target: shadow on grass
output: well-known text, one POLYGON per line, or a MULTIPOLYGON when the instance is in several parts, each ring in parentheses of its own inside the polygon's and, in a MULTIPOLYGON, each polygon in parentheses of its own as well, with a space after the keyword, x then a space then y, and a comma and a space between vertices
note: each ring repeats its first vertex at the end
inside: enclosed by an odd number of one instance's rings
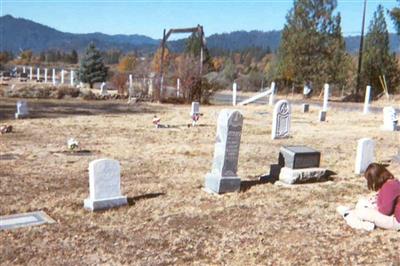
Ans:
POLYGON ((147 193, 149 194, 145 194, 133 197, 128 197, 128 205, 131 206, 135 205, 136 202, 142 200, 155 198, 166 195, 164 194, 166 193, 147 193))
MULTIPOLYGON (((132 114, 143 113, 154 114, 161 111, 164 108, 160 106, 152 106, 151 108, 142 103, 138 103, 135 105, 128 105, 125 100, 94 100, 88 101, 80 99, 65 100, 63 99, 58 100, 56 99, 26 99, 28 103, 29 113, 29 119, 36 118, 52 118, 65 117, 77 115, 103 115, 112 114, 116 115, 125 114, 132 114)), ((0 119, 13 119, 16 111, 16 103, 20 98, 10 98, 0 97, 0 119)))
POLYGON ((275 178, 274 178, 269 175, 265 175, 260 177, 258 178, 260 179, 252 180, 245 180, 241 182, 240 191, 241 192, 245 192, 252 188, 252 187, 256 186, 271 183, 269 184, 273 184, 279 179, 275 178))

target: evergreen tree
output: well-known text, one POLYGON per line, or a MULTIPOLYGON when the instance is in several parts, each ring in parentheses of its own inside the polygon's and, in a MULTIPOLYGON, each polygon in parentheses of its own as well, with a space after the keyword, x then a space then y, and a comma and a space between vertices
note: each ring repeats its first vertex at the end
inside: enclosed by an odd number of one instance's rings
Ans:
POLYGON ((103 59, 99 50, 96 49, 94 43, 90 43, 84 55, 81 60, 80 64, 79 73, 78 71, 79 78, 82 82, 89 83, 91 89, 93 88, 93 84, 97 82, 102 82, 106 81, 107 76, 108 72, 108 69, 103 62, 103 59))
POLYGON ((400 0, 398 0, 399 6, 399 7, 393 8, 391 12, 391 14, 393 21, 395 24, 396 25, 398 34, 400 35, 400 4, 400 0))
POLYGON ((334 15, 333 13, 337 6, 337 0, 294 0, 294 6, 289 12, 286 18, 287 22, 284 27, 282 34, 282 41, 278 53, 277 78, 284 80, 300 87, 307 81, 313 82, 315 88, 320 88, 325 82, 341 84, 345 82, 345 78, 343 74, 346 72, 346 58, 345 46, 341 31, 341 21, 340 14, 334 15))
POLYGON ((70 59, 70 63, 73 64, 77 64, 79 60, 77 51, 74 49, 73 49, 71 53, 70 59))
POLYGON ((400 83, 399 71, 395 54, 390 54, 389 35, 385 19, 383 6, 379 5, 375 12, 372 20, 370 23, 369 29, 365 41, 365 46, 364 59, 363 61, 361 78, 363 86, 370 85, 375 89, 383 90, 379 77, 380 76, 385 77, 389 91, 394 91, 400 83))
MULTIPOLYGON (((200 57, 201 47, 201 40, 199 34, 195 32, 191 34, 191 36, 186 40, 185 45, 185 53, 190 55, 194 57, 194 58, 198 58, 200 57)), ((212 66, 211 59, 212 59, 208 50, 207 47, 203 47, 203 64, 208 67, 212 66)))

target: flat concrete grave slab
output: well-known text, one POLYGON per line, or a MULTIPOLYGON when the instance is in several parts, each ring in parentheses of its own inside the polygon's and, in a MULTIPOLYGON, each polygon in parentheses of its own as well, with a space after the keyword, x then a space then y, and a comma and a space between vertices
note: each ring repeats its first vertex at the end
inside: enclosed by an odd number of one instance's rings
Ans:
POLYGON ((36 212, 32 212, 20 214, 1 216, 0 217, 0 230, 13 229, 23 227, 39 225, 47 223, 55 223, 55 221, 44 212, 43 211, 40 211, 36 212))
POLYGON ((314 149, 304 146, 285 146, 281 147, 279 155, 279 165, 282 167, 287 167, 292 169, 313 168, 318 168, 320 165, 320 156, 321 156, 320 152, 314 149))

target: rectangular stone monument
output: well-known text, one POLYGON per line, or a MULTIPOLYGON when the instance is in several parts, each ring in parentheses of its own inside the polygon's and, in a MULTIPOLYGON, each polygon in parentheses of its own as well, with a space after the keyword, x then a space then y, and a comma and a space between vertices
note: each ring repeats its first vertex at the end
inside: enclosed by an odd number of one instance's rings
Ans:
POLYGON ((314 149, 304 146, 285 146, 281 147, 279 155, 279 165, 282 167, 287 167, 293 169, 311 168, 315 168, 320 166, 320 161, 321 153, 314 149))
POLYGON ((105 209, 122 206, 127 204, 127 197, 121 195, 120 184, 120 165, 117 160, 105 159, 99 159, 90 162, 89 167, 89 182, 90 196, 84 200, 84 208, 94 211, 98 210, 105 209))
POLYGON ((236 106, 237 102, 237 84, 235 81, 232 86, 232 102, 233 106, 236 106))
POLYGON ((369 112, 370 97, 371 91, 371 86, 367 86, 366 88, 365 99, 364 103, 363 114, 368 114, 369 112))
POLYGON ((269 105, 272 106, 274 105, 275 100, 276 86, 275 82, 272 82, 271 85, 271 93, 269 97, 269 105))
POLYGON ((328 112, 328 108, 329 94, 329 84, 325 84, 324 87, 324 93, 323 108, 322 110, 326 112, 327 110, 328 112))
POLYGON ((198 114, 200 114, 199 107, 200 109, 200 105, 199 102, 192 102, 191 110, 190 115, 192 116, 198 114))
POLYGON ((369 164, 374 162, 375 160, 374 148, 375 144, 373 140, 369 138, 363 138, 359 140, 358 141, 357 152, 355 166, 355 172, 356 174, 360 174, 364 173, 369 164))
POLYGON ((25 101, 18 101, 17 104, 17 112, 15 113, 15 117, 16 119, 25 118, 29 116, 29 112, 27 102, 25 101))
POLYGON ((241 135, 243 124, 243 117, 240 111, 223 109, 220 113, 218 117, 217 134, 212 169, 211 173, 207 174, 205 178, 205 190, 212 193, 223 193, 239 191, 241 182, 240 177, 237 176, 238 162, 241 135))
POLYGON ((272 139, 279 139, 288 138, 289 136, 291 117, 291 110, 289 102, 286 100, 281 100, 276 103, 276 104, 274 108, 273 115, 273 119, 271 135, 272 139))
POLYGON ((308 113, 309 111, 309 104, 303 104, 302 107, 302 112, 304 113, 308 113))
POLYGON ((325 111, 320 111, 319 114, 319 121, 322 122, 326 121, 326 116, 327 112, 325 111))
POLYGON ((384 123, 381 129, 387 131, 394 131, 398 130, 398 120, 395 108, 391 107, 384 107, 383 110, 383 117, 384 123))

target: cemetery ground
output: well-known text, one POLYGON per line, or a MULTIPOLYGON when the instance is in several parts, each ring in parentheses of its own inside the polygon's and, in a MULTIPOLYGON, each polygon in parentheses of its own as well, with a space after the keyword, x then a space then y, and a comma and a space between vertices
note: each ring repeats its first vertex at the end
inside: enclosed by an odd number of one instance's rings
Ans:
MULTIPOLYGON (((57 223, 0 231, 0 265, 31 264, 49 265, 60 264, 72 265, 87 264, 176 265, 205 265, 313 264, 334 265, 365 264, 396 265, 400 260, 400 234, 378 229, 370 233, 351 229, 336 212, 337 205, 354 205, 360 195, 368 194, 364 178, 354 174, 357 140, 368 136, 376 140, 376 161, 385 161, 398 152, 399 133, 380 131, 382 112, 362 116, 362 104, 357 112, 347 112, 332 108, 328 111, 327 122, 317 122, 319 109, 311 107, 310 113, 301 113, 301 106, 293 106, 291 138, 282 140, 271 140, 272 108, 266 105, 236 107, 244 116, 238 171, 243 183, 240 192, 215 196, 203 191, 204 177, 211 169, 216 132, 216 121, 219 110, 233 106, 200 106, 202 116, 198 127, 188 128, 190 106, 143 103, 127 106, 126 101, 28 100, 32 119, 13 120, 16 99, 0 98, 1 124, 11 124, 14 132, 0 136, 0 215, 6 215, 41 210, 45 211, 57 223), (307 145, 322 152, 321 166, 337 173, 331 181, 285 187, 258 181, 260 176, 269 172, 269 165, 277 163, 279 150, 282 145, 307 145), (121 164, 121 193, 128 196, 129 206, 91 213, 83 208, 83 200, 89 195, 88 166, 90 161, 105 157, 119 160, 121 164), (66 140, 72 136, 79 141, 81 152, 71 153, 67 151, 66 140), (154 115, 161 117, 161 124, 169 124, 170 128, 155 129, 151 122, 154 115)), ((400 177, 399 165, 390 165, 389 169, 395 176, 400 177)))

